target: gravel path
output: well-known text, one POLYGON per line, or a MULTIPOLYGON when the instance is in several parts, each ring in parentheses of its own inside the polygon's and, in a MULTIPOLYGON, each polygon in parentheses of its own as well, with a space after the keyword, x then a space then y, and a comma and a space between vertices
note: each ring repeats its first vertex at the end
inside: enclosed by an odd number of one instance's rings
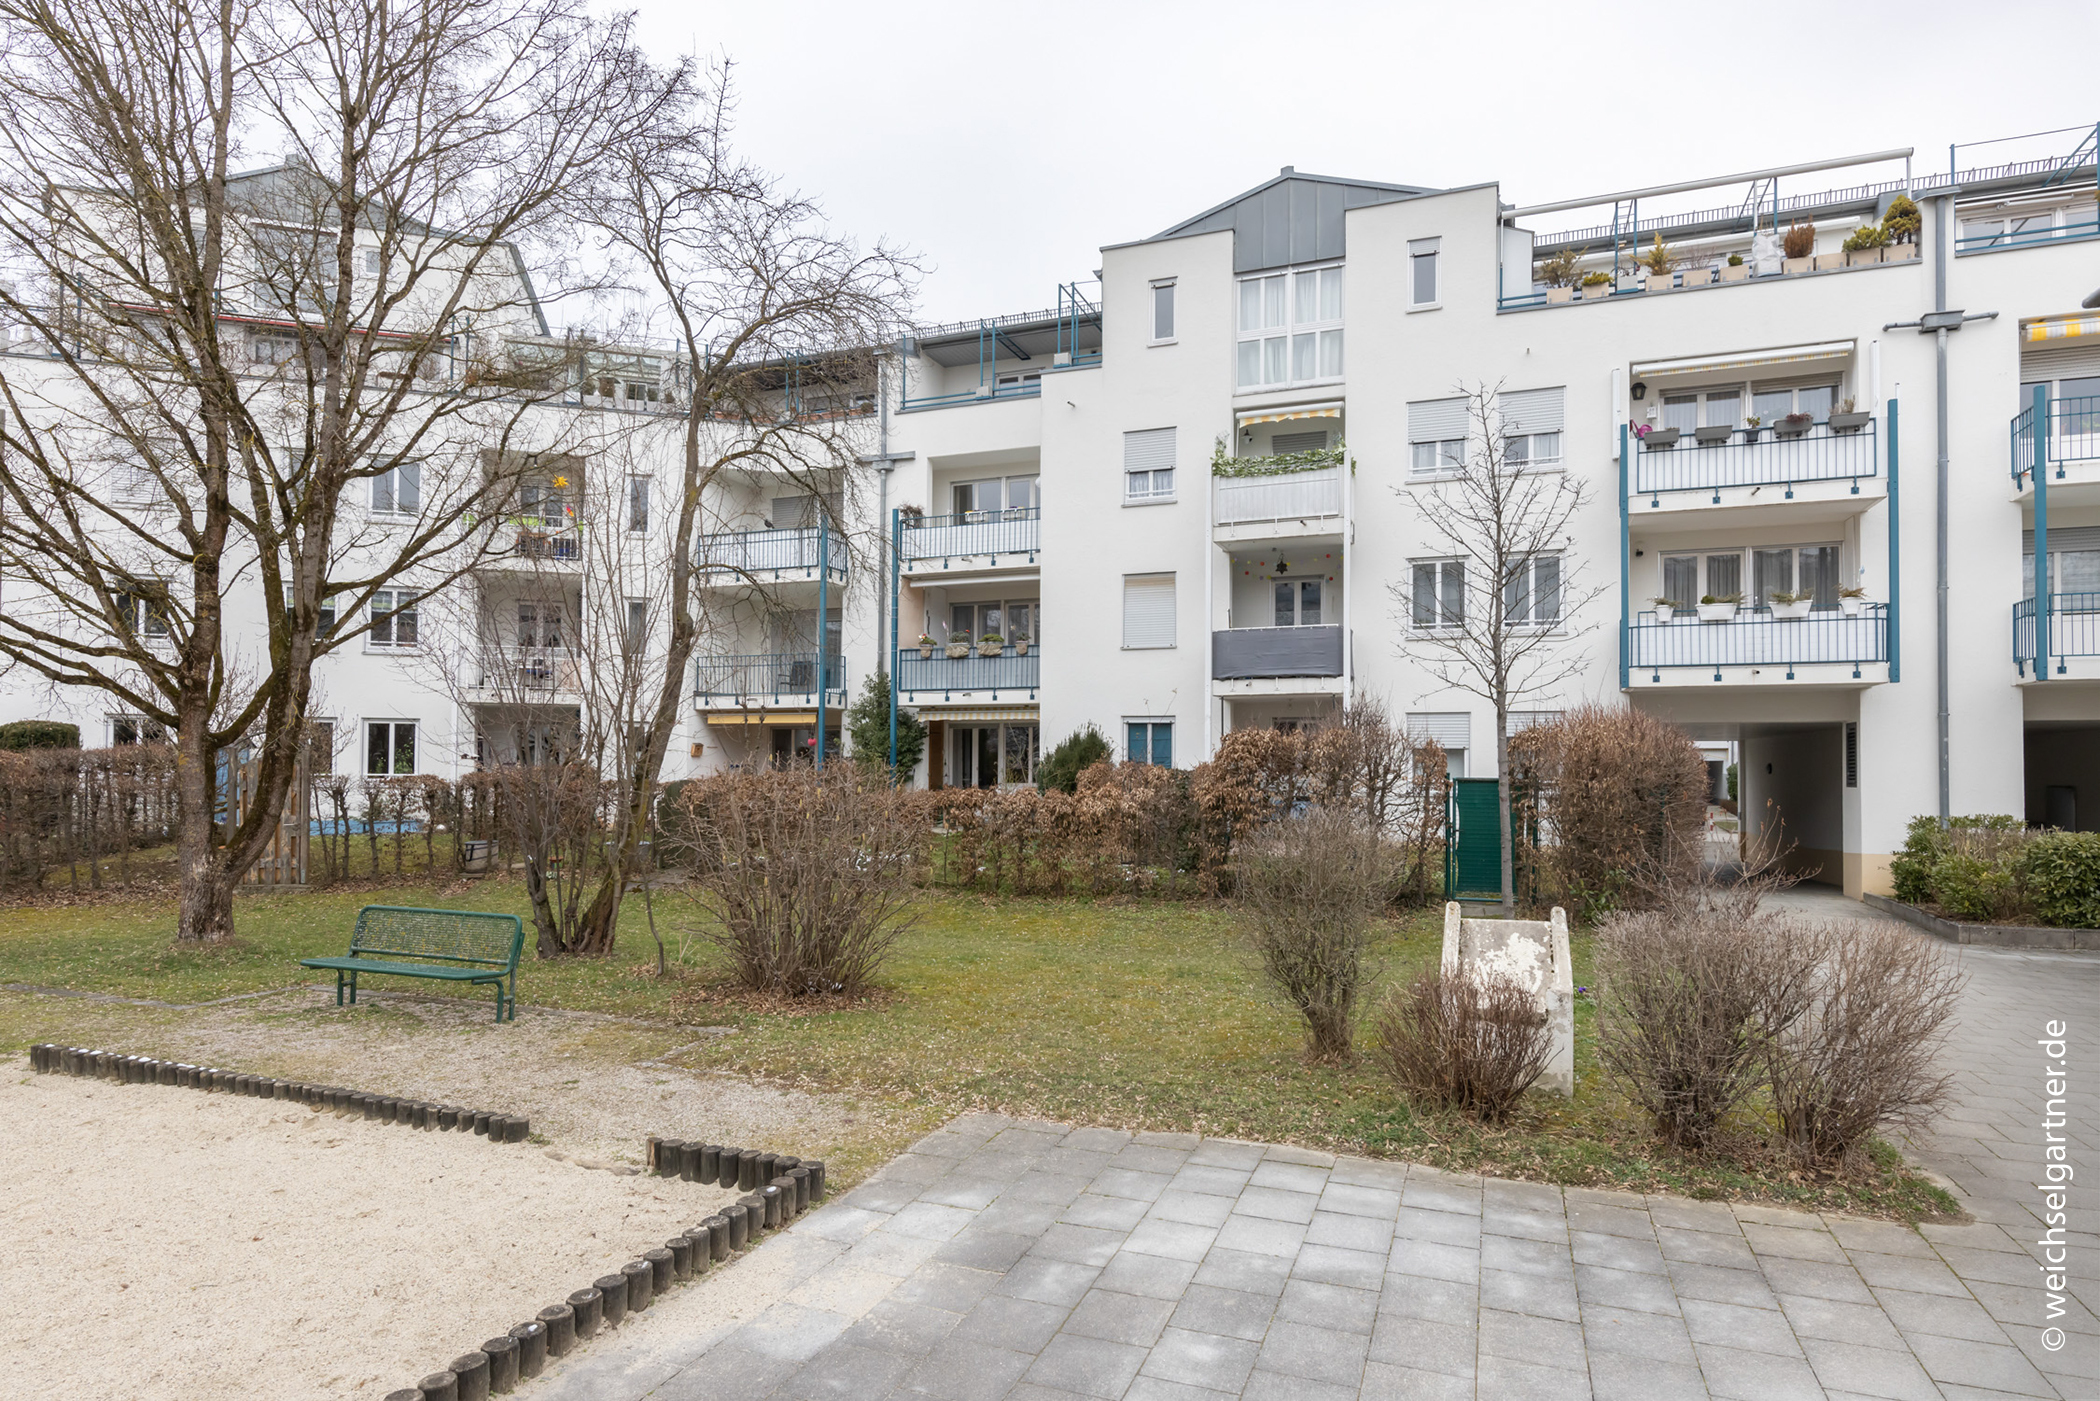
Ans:
POLYGON ((736 1196, 718 1188, 578 1167, 537 1148, 348 1119, 292 1105, 183 1090, 20 1074, 0 1084, 0 1182, 0 1335, 8 1338, 7 1396, 103 1396, 175 1401, 206 1397, 378 1398, 413 1381, 662 1242, 736 1196))

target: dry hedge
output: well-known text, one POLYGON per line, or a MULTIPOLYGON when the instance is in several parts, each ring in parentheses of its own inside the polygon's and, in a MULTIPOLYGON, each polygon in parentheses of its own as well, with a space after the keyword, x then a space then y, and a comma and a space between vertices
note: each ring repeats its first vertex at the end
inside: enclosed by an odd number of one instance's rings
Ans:
POLYGON ((1439 969, 1425 973, 1390 994, 1380 1012, 1381 1053, 1386 1069, 1412 1099, 1423 1105, 1466 1111, 1491 1124, 1504 1121, 1519 1098, 1544 1072, 1551 1049, 1551 1034, 1536 997, 1522 984, 1505 975, 1439 969))
POLYGON ((0 890, 37 888, 50 871, 65 867, 70 884, 79 886, 83 865, 91 889, 103 885, 102 861, 115 857, 120 881, 128 881, 131 852, 174 841, 181 810, 174 779, 175 757, 172 745, 132 745, 93 750, 45 749, 0 752, 0 890))
POLYGON ((1367 951, 1373 923, 1386 904, 1390 884, 1385 846, 1360 816, 1343 810, 1317 808, 1270 825, 1246 840, 1236 861, 1235 893, 1241 922, 1266 977, 1300 1013, 1308 1027, 1307 1057, 1314 1062, 1341 1062, 1350 1058, 1358 997, 1369 974, 1367 951))

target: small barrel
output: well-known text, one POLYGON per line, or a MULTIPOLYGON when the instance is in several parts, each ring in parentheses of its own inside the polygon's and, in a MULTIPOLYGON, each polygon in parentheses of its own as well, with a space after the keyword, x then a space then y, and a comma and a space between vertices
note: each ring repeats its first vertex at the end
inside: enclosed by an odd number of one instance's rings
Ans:
POLYGON ((603 1298, 601 1290, 594 1286, 573 1292, 567 1300, 573 1311, 573 1331, 575 1341, 580 1343, 595 1336, 603 1325, 603 1298))

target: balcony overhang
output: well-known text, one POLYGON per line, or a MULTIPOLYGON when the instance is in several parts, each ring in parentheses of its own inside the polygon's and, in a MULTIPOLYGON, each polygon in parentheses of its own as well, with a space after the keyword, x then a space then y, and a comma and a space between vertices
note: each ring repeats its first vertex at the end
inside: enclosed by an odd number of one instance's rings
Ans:
MULTIPOLYGON (((819 696, 814 692, 771 695, 735 696, 724 694, 703 694, 695 696, 695 711, 707 717, 708 723, 757 724, 813 723, 819 696), (810 719, 796 722, 783 717, 799 711, 809 711, 810 719), (744 714, 752 717, 740 720, 722 720, 715 717, 724 714, 744 714)), ((837 709, 845 703, 844 692, 835 690, 826 694, 824 702, 827 707, 837 709)))
POLYGON ((1732 666, 1677 665, 1632 668, 1626 690, 1630 693, 1675 690, 1725 691, 1732 694, 1778 693, 1791 690, 1857 690, 1886 683, 1888 667, 1883 662, 1738 665, 1732 666))
POLYGON ((1321 677, 1239 678, 1215 680, 1211 683, 1211 696, 1222 699, 1267 698, 1277 699, 1342 697, 1345 690, 1345 679, 1339 676, 1321 677))
POLYGON ((1664 532, 1676 530, 1753 528, 1842 520, 1865 513, 1886 500, 1885 483, 1876 477, 1857 481, 1786 483, 1631 494, 1626 510, 1629 532, 1664 532))
POLYGON ((1819 362, 1833 364, 1851 359, 1856 351, 1856 341, 1846 340, 1778 347, 1716 355, 1637 362, 1630 367, 1632 379, 1639 380, 1711 374, 1730 371, 1763 369, 1781 365, 1813 369, 1819 362))
POLYGON ((1019 578, 1040 577, 1041 567, 1035 552, 1013 555, 964 556, 900 561, 900 572, 904 578, 923 585, 959 586, 977 583, 1003 582, 1019 578))

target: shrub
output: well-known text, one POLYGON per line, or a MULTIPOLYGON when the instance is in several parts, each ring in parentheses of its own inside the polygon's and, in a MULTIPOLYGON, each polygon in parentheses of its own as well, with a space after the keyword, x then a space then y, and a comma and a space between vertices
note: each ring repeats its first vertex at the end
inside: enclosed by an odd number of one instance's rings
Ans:
POLYGON ((1658 1135, 1676 1146, 1698 1150, 1711 1144, 1723 1118, 1766 1083, 1768 1046, 1803 1014, 1819 949, 1816 925, 1767 915, 1744 920, 1728 909, 1701 908, 1687 900, 1666 911, 1615 914, 1599 929, 1594 955, 1599 997, 1597 1040, 1600 1062, 1631 1099, 1651 1115, 1658 1135))
MULTIPOLYGON (((890 723, 890 684, 887 672, 880 669, 868 678, 859 698, 849 707, 846 722, 855 762, 883 770, 889 769, 890 723)), ((896 715, 896 773, 908 779, 925 751, 927 732, 925 724, 916 714, 899 706, 896 715)))
POLYGON ((1916 1126, 1948 1096, 1953 1080, 1938 1063, 1965 978, 1956 963, 1931 943, 1900 927, 1862 923, 1822 926, 1812 936, 1821 958, 1810 981, 1807 1010, 1765 1043, 1769 1078, 1781 1139, 1792 1154, 1809 1163, 1834 1167, 1855 1160, 1880 1123, 1916 1126))
POLYGON ((914 871, 924 833, 908 794, 850 764, 715 776, 691 782, 679 796, 694 831, 689 854, 696 895, 713 918, 704 935, 726 954, 735 980, 747 989, 787 996, 857 994, 868 984, 899 937, 916 922, 914 871))
POLYGON ((1367 975, 1367 945, 1373 921, 1385 903, 1386 863, 1378 837, 1353 814, 1318 809, 1274 823, 1249 840, 1236 862, 1236 890, 1241 920, 1267 978, 1302 1015, 1308 1028, 1307 1058, 1327 1062, 1346 1060, 1351 1055, 1356 1004, 1367 975))
POLYGON ((1500 1122, 1545 1069, 1552 1038, 1536 998, 1521 984, 1501 973, 1472 977, 1454 969, 1426 972, 1388 998, 1379 1017, 1384 1065, 1403 1090, 1419 1104, 1468 1111, 1488 1123, 1500 1122))
POLYGON ((1580 264, 1588 248, 1568 248, 1540 260, 1536 266, 1535 279, 1543 285, 1557 288, 1573 286, 1581 275, 1580 264))
POLYGON ((1881 224, 1863 224, 1846 237, 1842 245, 1844 251, 1865 251, 1889 246, 1894 240, 1881 224))
POLYGON ((1784 257, 1790 259, 1806 258, 1813 255, 1816 229, 1813 223, 1791 225, 1782 239, 1782 252, 1784 257))
POLYGON ((1045 792, 1055 789, 1068 794, 1076 793, 1080 773, 1094 764, 1114 760, 1110 742, 1095 725, 1090 723, 1060 742, 1038 764, 1038 790, 1045 792))
POLYGON ((1983 921, 2019 918, 2027 903, 2018 872, 2023 853, 2035 838, 2019 819, 2006 815, 1967 815, 1952 817, 1943 827, 1936 817, 1919 817, 1909 824, 1905 844, 1890 864, 1896 897, 1911 903, 1934 903, 1952 918, 1983 921))
POLYGON ((2100 928, 2100 833, 2050 831, 2035 836, 2020 853, 2016 874, 2023 893, 2042 923, 2056 927, 2100 928))
POLYGON ((66 722, 35 720, 26 720, 0 724, 0 751, 23 751, 39 749, 57 749, 76 750, 80 748, 80 731, 78 725, 66 722))
POLYGON ((1908 195, 1900 194, 1890 203, 1882 225, 1895 243, 1913 242, 1922 228, 1922 216, 1915 202, 1908 195))

